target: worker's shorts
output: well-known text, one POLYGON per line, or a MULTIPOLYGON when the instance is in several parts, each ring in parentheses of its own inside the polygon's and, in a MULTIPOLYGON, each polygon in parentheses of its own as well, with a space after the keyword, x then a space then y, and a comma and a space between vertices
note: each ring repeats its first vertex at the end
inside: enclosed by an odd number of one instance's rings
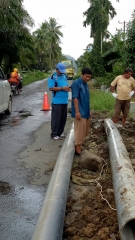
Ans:
POLYGON ((116 99, 115 105, 114 108, 114 117, 119 118, 120 116, 121 110, 123 114, 123 117, 127 118, 129 112, 130 106, 130 99, 128 100, 122 100, 116 99))
POLYGON ((84 142, 85 138, 88 134, 90 127, 90 119, 86 119, 82 118, 79 120, 78 121, 75 117, 74 122, 74 127, 75 141, 75 145, 80 145, 84 142))

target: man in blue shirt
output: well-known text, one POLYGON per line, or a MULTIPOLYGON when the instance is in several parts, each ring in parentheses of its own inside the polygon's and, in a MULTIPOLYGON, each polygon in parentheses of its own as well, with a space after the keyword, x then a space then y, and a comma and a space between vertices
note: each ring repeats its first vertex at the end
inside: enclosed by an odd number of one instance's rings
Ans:
POLYGON ((75 154, 79 156, 82 150, 82 144, 85 138, 88 134, 90 123, 90 116, 91 118, 90 109, 90 96, 88 87, 87 83, 90 79, 92 74, 91 69, 86 67, 82 69, 82 73, 81 77, 73 82, 71 87, 72 91, 72 116, 74 119, 74 124, 75 144, 75 154))
POLYGON ((56 72, 49 78, 48 79, 48 86, 50 91, 52 91, 52 104, 51 123, 51 130, 52 130, 51 134, 51 138, 55 139, 53 140, 61 139, 61 137, 64 137, 63 131, 66 123, 67 115, 68 94, 68 91, 70 91, 66 77, 64 73, 66 72, 65 65, 61 63, 58 63, 56 66, 56 72))

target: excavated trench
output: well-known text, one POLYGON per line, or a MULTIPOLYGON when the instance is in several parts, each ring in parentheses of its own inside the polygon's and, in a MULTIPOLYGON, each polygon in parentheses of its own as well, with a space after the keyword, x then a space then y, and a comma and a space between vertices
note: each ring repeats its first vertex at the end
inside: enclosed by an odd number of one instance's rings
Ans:
MULTIPOLYGON (((117 217, 112 180, 110 160, 109 150, 107 141, 107 137, 105 132, 103 123, 104 119, 108 117, 107 111, 102 113, 96 112, 93 114, 93 118, 89 134, 84 143, 84 148, 100 157, 104 159, 104 166, 102 174, 96 172, 92 172, 86 169, 81 168, 79 162, 79 157, 75 157, 72 170, 67 204, 66 208, 66 212, 63 235, 63 240, 89 240, 120 240, 117 217)), ((135 128, 134 119, 129 118, 124 129, 120 126, 121 122, 118 123, 117 127, 125 145, 132 163, 133 168, 135 169, 135 128)))

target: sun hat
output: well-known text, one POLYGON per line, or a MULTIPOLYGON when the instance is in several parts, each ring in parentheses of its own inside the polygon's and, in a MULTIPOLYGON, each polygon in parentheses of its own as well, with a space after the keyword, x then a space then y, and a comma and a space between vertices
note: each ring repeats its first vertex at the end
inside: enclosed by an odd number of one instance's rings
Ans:
POLYGON ((58 63, 56 66, 56 70, 57 68, 60 72, 61 73, 65 73, 66 72, 65 65, 62 63, 58 63))

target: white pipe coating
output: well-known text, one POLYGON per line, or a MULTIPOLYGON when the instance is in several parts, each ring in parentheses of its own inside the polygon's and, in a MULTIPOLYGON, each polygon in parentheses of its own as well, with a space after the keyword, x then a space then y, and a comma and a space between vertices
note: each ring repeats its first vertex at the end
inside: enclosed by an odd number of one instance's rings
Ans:
POLYGON ((120 236, 122 240, 135 240, 135 175, 128 153, 121 137, 118 130, 115 125, 112 121, 111 119, 105 119, 104 124, 109 146, 110 156, 112 174, 114 191, 115 200, 116 204, 118 221, 119 226, 120 236))
POLYGON ((62 238, 63 228, 64 222, 67 197, 69 185, 70 177, 74 155, 75 148, 74 145, 74 133, 73 124, 72 127, 65 140, 62 147, 60 152, 51 177, 47 190, 46 194, 40 213, 35 229, 32 239, 33 240, 61 240, 62 238))

